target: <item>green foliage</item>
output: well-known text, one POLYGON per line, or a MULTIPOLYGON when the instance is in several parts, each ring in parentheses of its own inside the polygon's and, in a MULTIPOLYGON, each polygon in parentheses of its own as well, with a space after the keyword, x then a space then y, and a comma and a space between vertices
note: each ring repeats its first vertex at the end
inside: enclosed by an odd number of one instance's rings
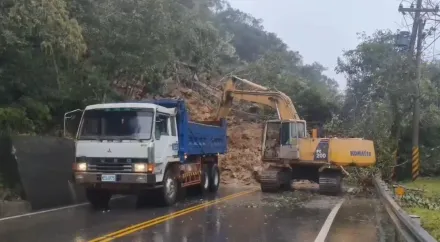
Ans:
MULTIPOLYGON (((414 86, 411 77, 413 73, 406 54, 394 46, 394 34, 388 31, 378 31, 371 36, 360 35, 361 42, 355 49, 347 51, 338 61, 337 71, 346 75, 348 83, 343 106, 337 122, 339 128, 332 124, 333 129, 345 130, 345 135, 354 136, 369 138, 375 141, 378 165, 385 178, 389 177, 394 161, 393 152, 398 148, 401 162, 408 161, 411 157, 412 114, 414 86)), ((423 78, 420 84, 421 95, 420 148, 422 163, 422 175, 434 175, 440 173, 438 149, 440 142, 439 136, 440 120, 439 116, 440 108, 438 96, 439 85, 438 74, 440 70, 440 65, 433 63, 424 63, 423 78)))
POLYGON ((414 214, 420 216, 423 227, 433 236, 438 240, 440 237, 440 230, 438 224, 440 217, 440 180, 438 177, 430 178, 426 177, 422 177, 413 182, 408 182, 404 184, 407 188, 405 196, 401 199, 405 210, 410 214, 414 214))
POLYGON ((34 127, 32 121, 28 118, 24 109, 20 108, 14 108, 8 107, 10 108, 0 108, 0 129, 2 133, 21 132, 27 132, 32 131, 34 127))
POLYGON ((408 207, 414 207, 426 209, 439 211, 440 209, 440 202, 439 200, 429 199, 417 194, 408 194, 402 197, 402 202, 408 207))
POLYGON ((426 229, 436 240, 440 240, 440 227, 438 226, 438 222, 440 219, 440 211, 435 211, 427 209, 415 207, 410 207, 412 208, 406 208, 410 214, 415 214, 419 216, 420 216, 422 225, 424 229, 426 229))
POLYGON ((260 20, 233 8, 223 0, 80 0, 16 0, 5 0, 0 3, 0 128, 2 132, 37 133, 53 132, 60 127, 64 112, 92 103, 125 99, 115 92, 113 85, 114 81, 130 83, 138 81, 145 84, 148 93, 160 93, 163 80, 176 75, 176 63, 185 63, 192 67, 192 71, 200 73, 221 74, 227 73, 242 74, 257 82, 286 92, 295 101, 302 116, 308 119, 325 122, 338 110, 340 99, 335 81, 323 75, 324 68, 319 64, 304 65, 298 52, 290 51, 285 43, 274 34, 265 31, 260 20))

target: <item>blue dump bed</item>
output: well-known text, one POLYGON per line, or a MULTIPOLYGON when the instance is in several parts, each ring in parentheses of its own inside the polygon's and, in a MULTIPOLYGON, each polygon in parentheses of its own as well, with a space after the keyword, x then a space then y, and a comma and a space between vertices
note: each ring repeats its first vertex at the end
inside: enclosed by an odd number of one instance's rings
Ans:
POLYGON ((168 108, 177 108, 177 122, 179 146, 179 150, 178 155, 183 163, 185 154, 188 155, 208 155, 225 154, 227 151, 227 125, 225 120, 215 121, 189 121, 188 113, 185 106, 185 102, 182 100, 162 99, 164 100, 154 100, 149 102, 168 108))

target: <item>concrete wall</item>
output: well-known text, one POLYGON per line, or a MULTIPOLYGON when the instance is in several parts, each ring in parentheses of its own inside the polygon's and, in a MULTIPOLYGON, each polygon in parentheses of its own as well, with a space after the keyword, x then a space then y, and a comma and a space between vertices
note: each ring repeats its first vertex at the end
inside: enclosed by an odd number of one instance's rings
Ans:
POLYGON ((72 164, 75 157, 73 140, 56 137, 28 136, 15 136, 13 137, 3 137, 0 141, 0 174, 5 179, 4 183, 8 186, 22 187, 22 198, 28 202, 33 210, 37 210, 85 202, 84 191, 68 182, 72 180, 72 164))

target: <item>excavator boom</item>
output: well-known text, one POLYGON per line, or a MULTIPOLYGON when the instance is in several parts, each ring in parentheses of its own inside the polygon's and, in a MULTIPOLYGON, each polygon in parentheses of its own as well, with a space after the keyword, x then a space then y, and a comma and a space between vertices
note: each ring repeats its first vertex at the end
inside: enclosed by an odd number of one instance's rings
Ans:
POLYGON ((217 119, 226 118, 230 112, 234 100, 236 101, 243 100, 268 106, 273 108, 277 110, 278 118, 281 120, 301 120, 290 98, 285 94, 281 92, 275 91, 271 91, 267 88, 263 87, 259 85, 246 80, 235 77, 231 77, 227 82, 224 87, 221 103, 217 115, 217 119), (260 90, 255 91, 237 90, 236 87, 238 80, 252 87, 259 89, 260 90))

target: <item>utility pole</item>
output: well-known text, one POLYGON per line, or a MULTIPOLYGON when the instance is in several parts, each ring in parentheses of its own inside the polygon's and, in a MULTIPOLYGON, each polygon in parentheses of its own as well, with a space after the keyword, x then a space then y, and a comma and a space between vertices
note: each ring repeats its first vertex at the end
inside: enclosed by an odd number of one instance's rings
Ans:
POLYGON ((421 11, 415 11, 416 8, 417 9, 421 9, 422 5, 422 0, 417 0, 416 7, 414 10, 414 5, 413 7, 412 3, 410 8, 404 8, 402 4, 399 5, 399 7, 398 11, 404 13, 402 14, 414 12, 415 13, 414 18, 414 20, 411 33, 410 44, 408 51, 408 54, 412 61, 413 50, 414 52, 414 46, 416 41, 417 31, 419 26, 420 12, 421 11))
MULTIPOLYGON (((425 21, 421 17, 421 13, 438 12, 439 10, 438 6, 433 9, 426 8, 422 8, 422 0, 417 0, 416 7, 415 9, 412 4, 410 8, 403 8, 401 3, 399 7, 399 12, 405 13, 410 12, 408 13, 414 12, 414 23, 413 23, 409 49, 408 54, 409 59, 411 64, 413 61, 413 52, 415 43, 417 38, 416 54, 415 63, 415 80, 413 81, 414 87, 414 100, 413 121, 412 144, 412 180, 414 181, 418 178, 420 171, 419 139, 420 108, 420 89, 419 85, 421 77, 421 64, 422 46, 424 37, 423 28, 424 30, 425 21)), ((413 70, 413 64, 410 65, 410 70, 413 70)), ((413 71, 410 71, 410 77, 412 77, 413 71)))
POLYGON ((420 89, 421 69, 421 65, 422 45, 424 37, 423 28, 424 30, 424 22, 421 18, 418 21, 418 29, 416 57, 416 76, 414 84, 414 88, 415 92, 414 99, 413 123, 412 142, 412 180, 414 181, 418 178, 420 171, 420 166, 419 143, 419 134, 420 112, 420 89))

